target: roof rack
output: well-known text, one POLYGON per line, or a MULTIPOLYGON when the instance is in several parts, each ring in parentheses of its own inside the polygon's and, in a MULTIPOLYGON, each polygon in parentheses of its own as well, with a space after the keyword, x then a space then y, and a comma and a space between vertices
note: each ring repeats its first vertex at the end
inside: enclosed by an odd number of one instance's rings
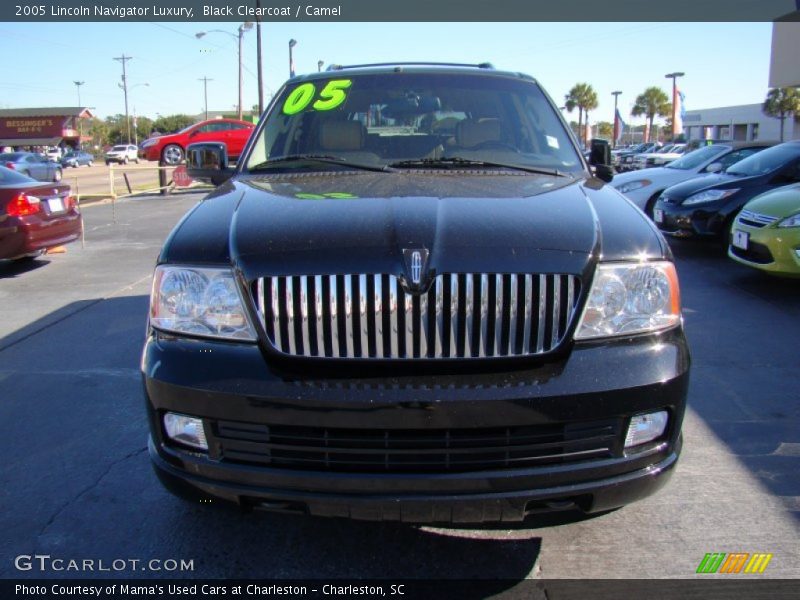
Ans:
POLYGON ((349 69, 372 67, 390 67, 413 66, 437 66, 464 67, 484 69, 495 69, 491 63, 487 62, 476 64, 437 62, 392 62, 390 63, 377 63, 350 65, 342 65, 332 64, 328 66, 327 71, 335 71, 349 69))

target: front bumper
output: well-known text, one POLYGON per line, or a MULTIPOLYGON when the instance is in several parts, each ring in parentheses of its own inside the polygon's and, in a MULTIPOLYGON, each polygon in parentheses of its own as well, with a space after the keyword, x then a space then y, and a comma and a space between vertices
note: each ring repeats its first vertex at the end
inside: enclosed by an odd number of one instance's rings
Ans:
POLYGON ((786 277, 800 277, 800 228, 792 228, 778 229, 774 227, 755 228, 736 222, 731 229, 742 231, 748 234, 748 249, 741 249, 729 244, 728 253, 729 257, 740 263, 769 273, 786 277))
POLYGON ((679 238, 706 237, 719 236, 725 227, 726 215, 720 211, 720 207, 712 205, 684 207, 678 204, 668 203, 658 200, 654 207, 654 212, 658 209, 663 210, 663 220, 655 222, 659 229, 666 235, 679 238))
POLYGON ((665 483, 680 453, 680 433, 688 383, 689 356, 682 330, 676 329, 657 336, 639 336, 613 342, 576 345, 565 359, 519 371, 418 376, 310 378, 306 375, 281 373, 269 367, 258 347, 220 342, 179 340, 157 334, 149 336, 143 355, 144 384, 151 430, 150 451, 156 473, 169 489, 185 497, 252 508, 365 519, 422 522, 518 521, 535 512, 576 509, 589 513, 619 507, 655 492, 665 483), (438 430, 570 424, 616 418, 622 426, 609 456, 514 468, 445 471, 359 472, 291 468, 232 460, 214 450, 216 432, 212 423, 222 420, 248 424, 356 430, 438 430), (210 442, 210 454, 183 449, 166 440, 160 418, 166 410, 203 417, 210 442), (625 451, 622 438, 631 415, 665 409, 670 418, 666 434, 653 442, 625 451))

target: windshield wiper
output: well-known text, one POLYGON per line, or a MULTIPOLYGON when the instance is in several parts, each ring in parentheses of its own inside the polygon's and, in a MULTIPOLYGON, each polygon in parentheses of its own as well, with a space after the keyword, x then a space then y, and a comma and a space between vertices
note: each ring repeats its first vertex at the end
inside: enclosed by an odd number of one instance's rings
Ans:
POLYGON ((465 166, 477 166, 506 168, 540 174, 562 177, 570 177, 566 173, 562 173, 556 169, 551 169, 521 165, 504 163, 475 159, 471 159, 455 156, 452 157, 428 158, 405 160, 390 163, 386 166, 393 168, 405 168, 424 167, 443 168, 465 166))
POLYGON ((327 164, 331 164, 365 170, 385 172, 389 170, 384 166, 368 165, 350 162, 345 158, 333 155, 315 154, 295 154, 266 160, 248 169, 251 172, 269 169, 280 165, 284 163, 297 162, 313 162, 327 164))

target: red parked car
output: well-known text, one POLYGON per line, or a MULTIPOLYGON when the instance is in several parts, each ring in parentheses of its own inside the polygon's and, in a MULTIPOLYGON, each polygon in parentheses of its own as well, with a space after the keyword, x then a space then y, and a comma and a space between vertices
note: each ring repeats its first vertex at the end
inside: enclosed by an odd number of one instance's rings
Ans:
POLYGON ((74 241, 80 237, 83 225, 80 211, 68 185, 64 184, 42 183, 5 167, 0 166, 0 259, 17 259, 34 258, 48 249, 74 241))
POLYGON ((185 157, 185 150, 188 144, 203 142, 220 142, 226 144, 228 156, 234 159, 239 157, 254 127, 253 123, 231 119, 214 119, 196 123, 176 133, 151 138, 141 143, 140 156, 153 161, 162 161, 170 166, 182 163, 185 157))

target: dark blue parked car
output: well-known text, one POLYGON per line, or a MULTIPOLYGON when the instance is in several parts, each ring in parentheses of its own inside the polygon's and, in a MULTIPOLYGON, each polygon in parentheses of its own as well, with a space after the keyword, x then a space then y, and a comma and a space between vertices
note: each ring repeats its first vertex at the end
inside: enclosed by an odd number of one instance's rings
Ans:
POLYGON ((63 167, 71 167, 76 168, 83 165, 92 166, 94 158, 92 154, 82 151, 70 151, 60 158, 60 162, 63 167))

